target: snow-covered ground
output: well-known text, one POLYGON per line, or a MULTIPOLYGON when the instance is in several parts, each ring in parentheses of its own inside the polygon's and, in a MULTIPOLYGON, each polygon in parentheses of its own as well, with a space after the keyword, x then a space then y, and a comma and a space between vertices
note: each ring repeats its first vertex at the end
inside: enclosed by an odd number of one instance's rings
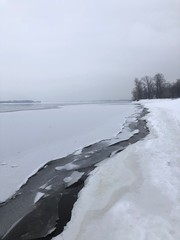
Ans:
POLYGON ((150 133, 145 139, 127 147, 125 150, 112 158, 101 163, 92 173, 86 183, 86 187, 80 192, 78 201, 76 203, 72 213, 72 218, 61 235, 55 238, 59 240, 132 240, 180 240, 180 99, 177 100, 163 100, 141 101, 142 105, 148 108, 150 112, 145 118, 146 118, 150 133))
POLYGON ((135 106, 131 104, 82 104, 84 105, 65 106, 58 109, 37 110, 31 111, 8 112, 0 113, 0 203, 9 197, 34 173, 48 161, 64 156, 76 150, 100 140, 113 137, 121 130, 126 118, 135 112, 136 110, 135 106))

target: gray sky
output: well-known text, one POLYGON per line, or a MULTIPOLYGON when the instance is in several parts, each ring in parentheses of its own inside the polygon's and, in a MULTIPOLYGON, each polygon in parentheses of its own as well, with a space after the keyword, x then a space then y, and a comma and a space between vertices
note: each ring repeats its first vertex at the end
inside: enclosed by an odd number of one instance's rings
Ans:
POLYGON ((45 101, 80 100, 130 98, 133 85, 134 78, 149 75, 153 76, 158 72, 162 72, 168 81, 173 81, 180 77, 180 0, 74 0, 0 0, 0 95, 0 99, 37 99, 45 101))

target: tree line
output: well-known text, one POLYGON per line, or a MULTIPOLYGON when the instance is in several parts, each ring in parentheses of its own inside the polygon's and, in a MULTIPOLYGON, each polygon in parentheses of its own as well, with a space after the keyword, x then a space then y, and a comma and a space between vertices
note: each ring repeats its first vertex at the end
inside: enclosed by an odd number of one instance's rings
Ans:
POLYGON ((177 79, 176 82, 171 83, 167 82, 163 74, 161 73, 157 73, 154 77, 146 76, 142 77, 140 80, 137 78, 135 78, 134 82, 135 86, 132 92, 132 96, 133 100, 147 99, 151 99, 158 98, 156 99, 163 98, 176 98, 180 97, 180 79, 177 79))

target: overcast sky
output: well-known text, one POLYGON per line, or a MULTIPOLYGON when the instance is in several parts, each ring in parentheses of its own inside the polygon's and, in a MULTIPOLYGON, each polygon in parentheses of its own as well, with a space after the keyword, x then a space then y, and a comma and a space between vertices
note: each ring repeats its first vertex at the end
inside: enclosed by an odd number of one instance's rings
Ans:
POLYGON ((134 78, 149 75, 153 76, 158 72, 163 73, 168 81, 173 81, 180 77, 180 0, 0 0, 0 95, 0 99, 33 99, 45 101, 80 100, 131 98, 134 78))

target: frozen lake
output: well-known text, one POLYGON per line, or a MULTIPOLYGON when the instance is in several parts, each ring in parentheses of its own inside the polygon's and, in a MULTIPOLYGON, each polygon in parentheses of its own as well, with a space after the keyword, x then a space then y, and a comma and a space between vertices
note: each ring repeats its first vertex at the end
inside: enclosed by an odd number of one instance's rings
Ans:
POLYGON ((120 102, 119 103, 89 104, 85 104, 65 105, 55 109, 48 109, 40 110, 45 107, 41 106, 39 110, 28 109, 30 110, 24 112, 25 108, 18 110, 16 105, 16 111, 5 112, 1 111, 0 116, 0 190, 0 202, 4 201, 12 195, 22 184, 26 182, 29 177, 50 160, 56 159, 71 153, 88 145, 114 136, 122 130, 123 125, 128 117, 136 112, 136 106, 130 103, 120 102))

